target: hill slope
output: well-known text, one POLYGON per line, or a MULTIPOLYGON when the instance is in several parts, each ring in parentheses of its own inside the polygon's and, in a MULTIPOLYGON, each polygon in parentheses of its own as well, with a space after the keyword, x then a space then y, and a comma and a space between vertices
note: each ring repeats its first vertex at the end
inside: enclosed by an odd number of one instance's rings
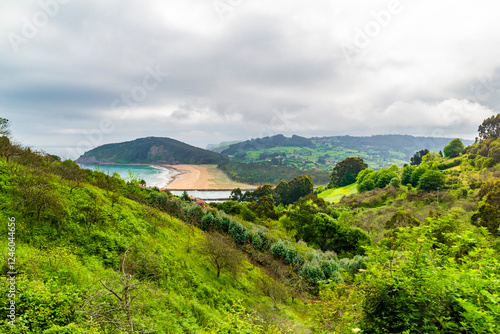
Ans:
MULTIPOLYGON (((412 155, 418 150, 425 149, 432 151, 441 151, 453 138, 417 137, 406 135, 379 135, 368 137, 338 136, 306 138, 295 136, 288 138, 281 135, 276 136, 254 139, 229 146, 222 154, 229 155, 231 160, 241 162, 259 162, 270 161, 277 165, 279 164, 291 166, 303 170, 324 170, 331 171, 334 164, 350 156, 358 156, 363 158, 371 168, 379 169, 395 164, 401 165, 409 161, 412 155)), ((473 143, 468 140, 462 140, 466 146, 473 143)))
MULTIPOLYGON (((9 261, 11 271, 16 271, 14 296, 8 284, 0 284, 0 304, 7 305, 15 299, 15 326, 9 326, 7 316, 0 324, 0 333, 73 333, 86 334, 109 333, 277 333, 285 332, 308 333, 305 322, 307 311, 301 301, 290 302, 288 296, 276 298, 274 292, 263 292, 263 287, 285 289, 269 276, 269 271, 248 257, 248 237, 237 245, 232 240, 200 230, 202 217, 213 217, 212 212, 174 198, 168 194, 141 188, 136 180, 127 182, 98 171, 83 170, 70 160, 60 162, 54 156, 38 154, 12 146, 8 140, 0 141, 0 219, 4 222, 0 227, 2 251, 10 249, 15 262, 9 261), (232 271, 225 262, 218 272, 212 256, 221 244, 225 258, 237 259, 232 271), (7 151, 9 155, 9 162, 4 158, 7 151)), ((270 238, 269 234, 261 228, 224 216, 236 232, 270 238)), ((269 255, 260 262, 279 263, 269 255)), ((8 272, 6 259, 2 271, 8 272)))
POLYGON ((118 163, 126 164, 131 163, 156 164, 217 164, 221 159, 220 154, 195 147, 173 139, 156 137, 148 137, 126 142, 100 146, 92 150, 87 152, 77 159, 76 162, 86 164, 95 164, 118 163))

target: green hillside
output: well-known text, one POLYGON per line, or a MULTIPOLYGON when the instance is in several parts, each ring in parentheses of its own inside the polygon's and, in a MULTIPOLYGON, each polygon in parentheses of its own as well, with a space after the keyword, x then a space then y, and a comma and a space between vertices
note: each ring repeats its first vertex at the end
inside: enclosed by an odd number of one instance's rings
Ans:
POLYGON ((338 188, 334 188, 326 190, 318 194, 318 197, 323 198, 325 201, 330 202, 338 203, 342 197, 353 194, 357 193, 356 184, 352 184, 347 186, 338 188))
MULTIPOLYGON (((0 141, 0 161, 1 235, 0 246, 5 256, 2 265, 2 275, 15 270, 15 326, 10 326, 5 315, 0 324, 0 333, 283 333, 287 332, 307 333, 310 314, 305 305, 304 288, 293 292, 292 285, 296 274, 270 255, 268 249, 281 238, 267 229, 252 224, 175 198, 168 194, 141 188, 137 179, 127 182, 100 172, 81 169, 70 160, 62 162, 55 156, 37 153, 12 144, 4 136, 0 141), (203 224, 211 217, 223 218, 230 225, 234 235, 244 237, 237 242, 214 232, 210 233, 203 224), (222 259, 231 259, 231 266, 222 264, 219 277, 212 256, 222 248, 222 259), (7 256, 15 257, 15 264, 7 268, 7 256), (286 274, 289 283, 279 280, 286 274), (259 247, 250 249, 252 242, 259 247)), ((10 283, 4 280, 0 287, 0 307, 6 316, 10 283)))
MULTIPOLYGON (((439 152, 450 142, 452 138, 418 137, 403 135, 381 135, 366 137, 343 136, 306 138, 295 136, 291 138, 287 138, 281 135, 276 136, 254 139, 229 146, 222 154, 229 155, 230 159, 234 161, 247 163, 256 162, 267 162, 274 165, 284 165, 307 171, 315 170, 326 171, 331 171, 334 165, 350 156, 357 156, 363 158, 370 168, 379 169, 395 164, 402 165, 407 162, 414 153, 422 149, 439 152)), ((472 141, 463 140, 466 145, 472 144, 472 141)))
POLYGON ((500 319, 500 116, 485 121, 479 129, 479 141, 463 150, 446 150, 448 158, 431 151, 418 164, 377 170, 364 169, 358 174, 356 183, 316 195, 312 179, 304 174, 274 186, 266 185, 245 193, 236 188, 232 193, 233 200, 209 205, 194 203, 186 195, 179 199, 167 192, 142 188, 138 179, 128 181, 96 171, 80 169, 75 162, 15 145, 6 136, 0 137, 0 224, 3 282, 0 286, 0 306, 5 316, 0 322, 0 333, 109 333, 275 333, 446 333, 499 333, 500 319), (325 195, 337 203, 324 201, 325 195))
POLYGON ((221 159, 220 154, 195 147, 173 139, 167 138, 149 137, 121 143, 103 145, 87 152, 77 159, 76 162, 84 164, 104 164, 111 163, 128 164, 132 163, 143 164, 217 164, 221 159))

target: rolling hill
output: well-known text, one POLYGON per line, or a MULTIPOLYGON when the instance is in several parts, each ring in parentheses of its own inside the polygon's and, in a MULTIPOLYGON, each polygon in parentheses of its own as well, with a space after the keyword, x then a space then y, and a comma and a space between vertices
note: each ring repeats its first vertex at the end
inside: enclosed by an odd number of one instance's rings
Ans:
POLYGON ((85 153, 75 161, 78 163, 87 164, 127 164, 131 163, 138 164, 218 164, 221 160, 221 155, 217 153, 198 148, 176 140, 168 138, 154 137, 147 137, 121 143, 103 145, 85 153))
MULTIPOLYGON (((276 165, 285 165, 304 170, 330 171, 336 163, 350 156, 358 156, 364 159, 372 169, 380 169, 395 164, 402 165, 408 162, 415 152, 424 149, 437 152, 442 150, 453 138, 427 137, 416 137, 408 135, 379 135, 366 137, 344 136, 320 137, 307 138, 296 136, 289 138, 280 135, 276 136, 254 139, 230 145, 220 153, 228 155, 231 161, 248 163, 261 162, 270 162, 276 165)), ((466 146, 474 143, 469 140, 462 140, 466 146)))

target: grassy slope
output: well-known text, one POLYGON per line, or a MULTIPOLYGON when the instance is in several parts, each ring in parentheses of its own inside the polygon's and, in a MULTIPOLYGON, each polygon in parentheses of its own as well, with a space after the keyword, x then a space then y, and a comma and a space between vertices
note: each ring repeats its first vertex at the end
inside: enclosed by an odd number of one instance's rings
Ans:
POLYGON ((317 195, 321 198, 328 202, 338 203, 343 196, 352 195, 350 194, 355 194, 358 192, 356 188, 357 184, 352 184, 347 186, 339 188, 329 189, 317 195))
MULTIPOLYGON (((15 204, 20 201, 11 188, 12 176, 4 160, 0 160, 0 195, 2 202, 0 218, 5 223, 9 217, 16 217, 16 269, 18 273, 18 285, 17 316, 21 321, 15 329, 0 322, 0 333, 25 333, 29 328, 35 332, 41 332, 41 328, 53 327, 54 333, 63 332, 60 327, 72 323, 69 328, 81 328, 74 333, 92 333, 100 331, 77 310, 90 311, 85 305, 110 305, 118 300, 107 294, 100 280, 116 291, 121 291, 120 261, 127 250, 126 272, 134 277, 133 282, 144 284, 137 289, 138 297, 134 302, 133 320, 164 333, 204 333, 235 317, 235 308, 239 305, 277 323, 295 325, 298 329, 303 327, 300 319, 304 312, 300 303, 293 303, 276 310, 269 298, 257 293, 259 281, 266 276, 263 270, 245 261, 241 273, 235 278, 225 272, 218 278, 207 257, 198 252, 204 237, 203 232, 165 214, 122 197, 112 205, 110 193, 89 185, 74 189, 71 197, 65 181, 51 175, 48 182, 53 188, 53 193, 63 210, 54 215, 47 207, 39 223, 28 216, 15 204), (98 221, 87 230, 83 217, 85 211, 95 199, 98 221), (91 298, 98 292, 96 299, 91 298)), ((1 285, 0 303, 7 306, 6 285, 1 285)), ((0 241, 0 248, 5 251, 7 242, 4 236, 0 241)), ((1 235, 6 235, 6 224, 1 224, 1 235)), ((21 173, 29 177, 34 176, 27 171, 21 173)))

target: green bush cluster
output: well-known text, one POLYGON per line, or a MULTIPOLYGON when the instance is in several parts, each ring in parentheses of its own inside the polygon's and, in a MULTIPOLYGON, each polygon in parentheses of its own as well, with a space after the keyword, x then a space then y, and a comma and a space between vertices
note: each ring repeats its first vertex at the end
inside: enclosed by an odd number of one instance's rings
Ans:
POLYGON ((389 169, 382 169, 378 171, 374 171, 373 169, 367 169, 360 172, 356 180, 358 184, 357 188, 359 192, 361 192, 375 189, 376 188, 383 188, 391 184, 395 186, 399 186, 399 177, 396 170, 395 172, 394 169, 387 168, 389 169))
POLYGON ((369 251, 372 261, 363 275, 365 299, 362 303, 362 317, 360 324, 362 331, 370 333, 498 333, 500 320, 500 307, 497 299, 500 292, 498 259, 486 238, 466 232, 441 233, 441 240, 437 241, 435 237, 439 231, 448 229, 448 224, 453 224, 453 219, 428 220, 428 225, 403 229, 398 233, 397 242, 392 244, 391 248, 382 245, 369 251))

